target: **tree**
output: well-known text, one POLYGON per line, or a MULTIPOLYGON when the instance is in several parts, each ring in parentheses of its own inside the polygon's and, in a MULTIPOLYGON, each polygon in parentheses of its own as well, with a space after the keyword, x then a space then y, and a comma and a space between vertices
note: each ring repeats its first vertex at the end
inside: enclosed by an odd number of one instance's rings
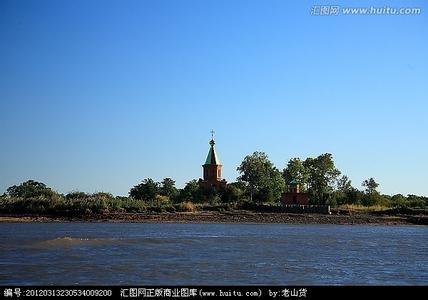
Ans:
POLYGON ((379 194, 380 193, 376 190, 379 185, 373 178, 370 178, 364 181, 363 180, 362 186, 366 187, 365 191, 364 196, 361 202, 362 205, 369 206, 377 205, 386 206, 390 206, 391 203, 390 200, 383 196, 379 194))
POLYGON ((177 188, 175 186, 175 182, 173 179, 169 178, 164 178, 161 184, 159 192, 160 194, 161 195, 169 197, 169 199, 172 199, 177 196, 178 192, 177 188))
POLYGON ((285 181, 281 173, 277 168, 273 168, 269 174, 269 178, 266 183, 266 184, 261 187, 256 194, 256 199, 260 202, 270 202, 270 203, 274 202, 280 198, 285 189, 285 181))
POLYGON ((130 189, 129 195, 134 199, 147 201, 155 199, 159 192, 159 183, 155 182, 152 178, 149 178, 145 179, 139 184, 130 189))
POLYGON ((227 202, 227 203, 239 201, 242 197, 244 193, 244 189, 240 186, 243 185, 237 182, 233 182, 235 183, 231 183, 227 184, 225 189, 221 197, 223 202, 227 202))
POLYGON ((268 202, 276 201, 280 199, 284 191, 286 186, 285 181, 281 173, 277 168, 273 168, 271 171, 270 182, 270 189, 272 197, 271 199, 268 199, 268 202))
POLYGON ((268 156, 263 152, 254 152, 253 154, 245 157, 241 164, 237 169, 241 174, 238 178, 238 181, 244 183, 250 193, 250 201, 253 201, 253 196, 256 195, 256 200, 261 201, 271 201, 279 198, 285 187, 285 182, 280 173, 273 165, 268 158, 268 156))
POLYGON ((24 182, 19 185, 18 186, 14 185, 8 188, 6 193, 10 196, 13 197, 29 198, 33 197, 44 196, 49 198, 53 196, 55 193, 52 189, 48 187, 43 183, 32 180, 27 180, 29 181, 24 182))
POLYGON ((369 178, 369 179, 364 181, 362 184, 362 186, 366 187, 365 193, 366 192, 368 194, 373 194, 378 193, 376 189, 379 185, 373 178, 369 178))
POLYGON ((363 196, 362 201, 361 199, 361 204, 365 206, 371 206, 375 205, 386 206, 384 207, 390 206, 390 202, 387 198, 380 194, 376 192, 371 194, 365 193, 363 196))
POLYGON ((428 201, 428 197, 419 196, 411 194, 408 194, 407 197, 408 201, 408 205, 411 207, 419 207, 423 208, 427 205, 428 201))
POLYGON ((341 172, 335 167, 333 159, 331 153, 326 153, 314 158, 307 158, 303 163, 303 165, 306 169, 308 173, 308 191, 311 195, 311 202, 315 204, 319 204, 324 205, 331 196, 337 179, 341 172))
POLYGON ((338 191, 345 194, 349 192, 352 188, 351 181, 346 175, 342 175, 337 181, 337 191, 338 191))
POLYGON ((351 188, 346 194, 346 198, 344 202, 344 203, 349 204, 357 204, 357 205, 361 203, 363 199, 364 195, 361 191, 353 187, 351 187, 351 188))
POLYGON ((198 182, 195 178, 194 180, 189 181, 182 190, 180 190, 178 197, 180 201, 188 201, 190 200, 194 202, 199 202, 202 198, 202 191, 198 182))
POLYGON ((334 193, 334 199, 337 205, 338 204, 342 204, 346 203, 347 200, 353 188, 351 184, 351 180, 345 175, 344 175, 337 179, 337 184, 336 182, 337 187, 335 192, 334 193))
POLYGON ((93 194, 92 193, 91 198, 96 199, 106 199, 113 200, 114 198, 114 197, 111 193, 103 192, 97 192, 93 194))
POLYGON ((305 191, 308 179, 308 173, 302 162, 299 158, 293 158, 288 161, 286 169, 285 167, 283 171, 283 176, 287 187, 292 180, 296 180, 299 184, 300 186, 300 190, 304 192, 305 191))
POLYGON ((391 197, 391 199, 392 205, 396 207, 406 207, 407 205, 407 199, 404 195, 400 194, 396 194, 391 197))
POLYGON ((90 197, 90 195, 89 195, 84 192, 77 191, 73 191, 73 192, 68 193, 65 197, 70 200, 81 200, 90 197))

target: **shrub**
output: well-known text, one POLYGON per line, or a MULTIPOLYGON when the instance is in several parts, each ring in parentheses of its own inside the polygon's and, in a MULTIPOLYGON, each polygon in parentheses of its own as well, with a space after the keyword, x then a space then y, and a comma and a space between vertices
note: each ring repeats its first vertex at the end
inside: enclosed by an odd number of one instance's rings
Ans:
POLYGON ((17 186, 16 185, 12 186, 7 189, 7 194, 12 197, 29 198, 43 196, 48 198, 51 197, 57 193, 52 190, 52 189, 48 187, 43 183, 32 180, 27 180, 29 181, 24 182, 17 186))
POLYGON ((157 201, 155 202, 162 203, 168 203, 170 200, 169 196, 161 195, 156 195, 155 200, 157 201))
POLYGON ((76 200, 74 199, 84 199, 88 197, 89 197, 89 195, 83 192, 76 191, 68 193, 65 197, 66 197, 66 199, 76 200))
POLYGON ((114 196, 110 193, 102 192, 98 192, 93 194, 92 193, 91 198, 100 199, 109 200, 113 200, 114 198, 114 196))
POLYGON ((195 211, 195 207, 193 203, 189 201, 185 202, 180 203, 179 208, 180 211, 189 212, 193 212, 195 211))
POLYGON ((154 200, 159 191, 159 183, 155 182, 152 178, 148 178, 146 179, 145 179, 139 184, 135 186, 130 190, 129 194, 132 198, 147 201, 154 200))

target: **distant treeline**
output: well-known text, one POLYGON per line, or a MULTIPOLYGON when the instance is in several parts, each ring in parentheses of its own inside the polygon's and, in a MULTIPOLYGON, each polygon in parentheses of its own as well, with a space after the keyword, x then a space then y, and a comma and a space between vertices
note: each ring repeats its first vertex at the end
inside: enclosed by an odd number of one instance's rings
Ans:
POLYGON ((362 183, 364 190, 360 190, 352 186, 351 181, 336 168, 331 154, 327 153, 314 158, 307 158, 303 161, 299 158, 293 158, 289 160, 286 167, 282 171, 278 170, 263 152, 256 152, 246 156, 237 169, 240 174, 236 182, 229 183, 223 188, 218 190, 214 188, 202 188, 196 179, 189 181, 182 189, 176 188, 174 179, 166 178, 159 183, 148 177, 130 189, 128 197, 116 196, 102 192, 92 194, 76 191, 65 194, 58 193, 43 183, 32 180, 9 187, 0 198, 0 212, 15 213, 49 213, 53 212, 78 213, 167 211, 192 211, 196 209, 238 209, 256 205, 279 205, 279 200, 282 194, 288 189, 291 182, 296 182, 300 185, 301 191, 309 193, 311 203, 318 205, 330 205, 334 207, 348 205, 392 207, 391 208, 415 207, 423 208, 427 207, 428 197, 412 195, 382 195, 377 190, 379 185, 373 178, 369 178, 362 183))

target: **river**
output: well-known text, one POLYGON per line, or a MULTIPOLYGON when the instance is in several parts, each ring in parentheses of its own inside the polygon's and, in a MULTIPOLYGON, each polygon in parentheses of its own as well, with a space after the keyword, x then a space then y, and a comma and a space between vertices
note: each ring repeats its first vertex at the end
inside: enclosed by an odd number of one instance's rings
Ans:
POLYGON ((252 285, 260 284, 275 285, 428 285, 428 226, 382 226, 258 224, 183 224, 159 223, 155 224, 133 223, 0 223, 0 285, 99 285, 252 285))

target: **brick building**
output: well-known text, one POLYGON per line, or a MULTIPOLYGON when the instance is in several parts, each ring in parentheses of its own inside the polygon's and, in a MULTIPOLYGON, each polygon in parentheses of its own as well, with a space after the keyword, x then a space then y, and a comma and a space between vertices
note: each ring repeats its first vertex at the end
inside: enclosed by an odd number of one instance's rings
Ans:
POLYGON ((219 158, 215 149, 215 142, 213 138, 209 141, 210 147, 204 166, 202 164, 203 170, 203 179, 199 179, 199 183, 201 187, 208 188, 214 188, 218 190, 226 187, 226 180, 222 179, 221 174, 222 166, 220 162, 219 158))
POLYGON ((309 205, 309 194, 307 193, 301 193, 300 191, 300 187, 297 181, 296 180, 292 180, 289 185, 289 190, 282 195, 281 200, 282 204, 287 205, 309 205))

